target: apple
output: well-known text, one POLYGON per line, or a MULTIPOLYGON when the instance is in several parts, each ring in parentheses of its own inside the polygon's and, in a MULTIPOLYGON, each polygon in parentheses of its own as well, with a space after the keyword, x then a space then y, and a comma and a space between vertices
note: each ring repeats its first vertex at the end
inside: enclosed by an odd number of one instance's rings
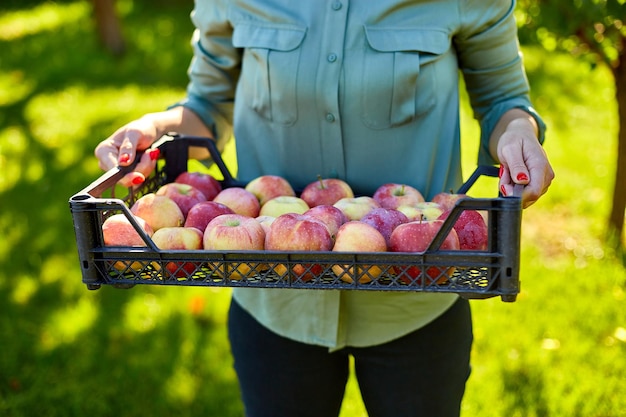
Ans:
POLYGON ((300 198, 295 196, 289 196, 283 195, 271 199, 261 206, 261 207, 258 215, 278 217, 283 214, 292 213, 302 214, 310 208, 306 202, 300 198))
POLYGON ((318 176, 318 180, 307 185, 302 191, 300 197, 311 207, 322 205, 332 205, 342 198, 350 198, 354 197, 353 189, 343 180, 335 178, 324 179, 320 176, 318 176))
POLYGON ((196 204, 203 201, 207 201, 206 196, 198 189, 188 184, 183 184, 174 182, 172 183, 165 184, 158 188, 156 192, 157 195, 163 195, 168 197, 175 201, 182 211, 184 216, 186 217, 190 209, 196 204))
POLYGON ((306 216, 310 216, 320 220, 327 226, 333 238, 334 239, 341 225, 347 222, 348 220, 342 210, 332 205, 318 205, 307 210, 304 214, 306 216))
POLYGON ((194 172, 184 171, 176 177, 174 182, 179 183, 187 184, 192 186, 199 190, 203 193, 207 200, 213 200, 216 195, 222 190, 222 185, 218 180, 208 173, 194 172))
MULTIPOLYGON (((294 213, 286 213, 276 218, 271 224, 265 239, 265 250, 272 251, 305 251, 309 252, 314 251, 331 251, 334 243, 327 226, 321 221, 312 217, 294 213)), ((303 264, 297 264, 292 267, 292 273, 298 278, 303 281, 307 281, 312 279, 323 272, 323 267, 318 264, 309 265, 303 264)), ((287 267, 281 264, 274 267, 275 272, 283 277, 287 272, 287 267)))
POLYGON ((438 218, 444 211, 439 203, 430 201, 426 202, 422 202, 409 205, 401 205, 396 209, 402 212, 408 217, 409 221, 420 220, 433 220, 438 218))
POLYGON ((265 216, 259 216, 254 219, 263 227, 263 228, 266 234, 268 231, 270 226, 276 218, 272 216, 263 215, 265 216))
POLYGON ((379 203, 376 200, 369 196, 350 197, 342 198, 333 205, 343 211, 348 220, 359 220, 373 209, 380 207, 379 203))
POLYGON ((379 207, 372 210, 360 219, 360 221, 368 224, 376 228, 383 236, 388 246, 391 234, 394 229, 401 224, 409 222, 409 220, 405 214, 398 210, 379 207))
POLYGON ((435 195, 430 201, 440 204, 443 211, 450 210, 454 207, 459 200, 466 198, 470 198, 469 196, 463 193, 455 193, 451 191, 449 192, 441 192, 435 195))
MULTIPOLYGON (((164 227, 154 232, 152 239, 155 245, 161 250, 200 250, 203 246, 203 233, 198 229, 191 227, 177 226, 179 227, 164 227)), ((170 261, 165 264, 165 270, 177 278, 187 277, 194 273, 197 268, 197 264, 193 262, 177 261, 170 261)))
MULTIPOLYGON (((102 224, 103 241, 105 246, 120 246, 143 247, 148 246, 142 238, 126 215, 122 213, 117 213, 105 219, 102 224)), ((113 265, 118 271, 123 271, 129 268, 135 271, 142 270, 143 264, 139 262, 134 262, 129 266, 124 261, 118 261, 113 265)), ((143 219, 133 215, 135 221, 146 234, 150 238, 153 234, 153 230, 149 224, 143 219)))
POLYGON ((148 193, 137 199, 130 209, 132 214, 145 220, 155 232, 162 227, 166 227, 183 226, 185 219, 183 213, 177 204, 169 197, 152 193, 148 193))
POLYGON ((420 191, 410 185, 393 183, 387 183, 382 185, 374 192, 373 197, 380 205, 382 207, 395 209, 402 205, 413 205, 413 204, 426 201, 420 191))
MULTIPOLYGON (((336 252, 383 252, 387 251, 387 243, 383 235, 372 225, 359 221, 348 221, 341 226, 337 233, 334 245, 332 250, 336 252)), ((359 266, 341 265, 332 265, 333 272, 342 280, 350 283, 355 282, 353 278, 360 275, 359 282, 366 283, 381 276, 383 272, 380 267, 376 265, 359 266)))
POLYGON ((221 203, 214 201, 204 201, 196 204, 190 209, 185 220, 184 225, 186 227, 194 227, 198 229, 203 233, 209 222, 219 215, 228 214, 233 214, 234 212, 232 209, 221 203))
MULTIPOLYGON (((415 221, 402 224, 397 227, 392 233, 390 239, 390 250, 394 252, 405 252, 420 253, 425 252, 443 225, 443 220, 435 219, 437 220, 419 221, 415 221)), ((455 270, 453 266, 447 267, 441 267, 431 266, 424 272, 420 267, 415 265, 410 266, 394 266, 394 270, 397 275, 401 275, 400 280, 406 283, 410 283, 413 279, 420 285, 422 272, 429 278, 428 284, 434 282, 438 284, 445 283, 455 270)), ((460 250, 460 245, 458 237, 454 229, 451 229, 438 250, 460 250)))
POLYGON ((260 203, 256 196, 242 187, 233 187, 229 188, 226 188, 221 191, 214 197, 213 201, 221 203, 233 210, 234 213, 251 217, 258 217, 260 210, 260 203))
MULTIPOLYGON (((226 214, 214 218, 206 227, 203 237, 203 246, 205 250, 216 250, 220 251, 239 250, 243 250, 260 251, 264 249, 265 231, 259 222, 254 218, 238 214, 226 214)), ((256 269, 255 265, 243 262, 237 265, 234 269, 226 264, 222 264, 219 268, 220 273, 232 279, 238 279, 253 275, 256 269)))
MULTIPOLYGON (((452 227, 457 232, 461 250, 470 250, 483 251, 488 248, 488 229, 483 217, 480 212, 476 210, 467 209, 462 211, 452 227)), ((450 210, 443 212, 439 218, 440 220, 444 220, 450 215, 450 210)))
POLYGON ((248 183, 244 188, 256 196, 262 206, 269 200, 279 196, 294 196, 296 195, 294 190, 288 181, 283 177, 275 175, 264 175, 257 177, 248 183))

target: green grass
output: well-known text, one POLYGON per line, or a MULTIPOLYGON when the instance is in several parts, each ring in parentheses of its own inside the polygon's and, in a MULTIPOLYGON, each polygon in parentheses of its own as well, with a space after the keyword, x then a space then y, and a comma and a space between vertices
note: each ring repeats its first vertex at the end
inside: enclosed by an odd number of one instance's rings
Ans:
MULTIPOLYGON (((180 415, 239 416, 242 408, 224 328, 229 289, 143 287, 123 290, 108 287, 89 292, 81 282, 68 199, 101 173, 92 154, 94 146, 120 125, 146 112, 161 109, 182 97, 186 83, 185 71, 191 52, 188 39, 192 28, 188 18, 192 2, 155 2, 120 0, 129 54, 116 60, 98 48, 87 2, 10 2, 0 16, 0 345, 0 415, 10 417, 33 416, 111 416, 180 415)), ((593 71, 570 57, 524 48, 536 106, 550 126, 545 146, 558 175, 548 195, 524 213, 522 236, 522 292, 514 304, 495 299, 473 301, 475 336, 472 373, 463 405, 463 417, 542 416, 626 417, 626 272, 603 240, 613 184, 617 125, 611 78, 606 68, 593 71)), ((464 101, 463 130, 466 135, 464 169, 468 174, 475 165, 477 128, 464 101)), ((350 380, 341 417, 365 416, 355 379, 350 380)), ((495 186, 488 182, 474 192, 495 195, 495 186)), ((236 170, 230 147, 227 158, 236 170)))

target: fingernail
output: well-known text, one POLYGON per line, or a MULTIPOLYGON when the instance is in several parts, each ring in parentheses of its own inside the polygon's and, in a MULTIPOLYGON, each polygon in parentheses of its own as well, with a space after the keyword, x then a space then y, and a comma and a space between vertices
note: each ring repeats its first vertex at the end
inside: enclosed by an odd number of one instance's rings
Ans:
POLYGON ((160 155, 160 149, 156 148, 149 151, 149 156, 152 161, 153 159, 153 161, 158 159, 160 155))
POLYGON ((519 173, 516 178, 518 182, 519 181, 526 181, 528 180, 528 176, 524 173, 519 173))
POLYGON ((505 196, 507 195, 506 190, 504 185, 501 185, 500 190, 502 195, 505 196))
POLYGON ((499 171, 499 178, 501 178, 503 174, 504 170, 504 168, 501 164, 500 166, 499 171))
POLYGON ((119 157, 119 162, 121 163, 125 163, 129 162, 130 158, 130 155, 128 154, 121 154, 119 157))
POLYGON ((145 179, 141 176, 137 176, 133 178, 131 182, 135 185, 138 185, 143 183, 145 179))

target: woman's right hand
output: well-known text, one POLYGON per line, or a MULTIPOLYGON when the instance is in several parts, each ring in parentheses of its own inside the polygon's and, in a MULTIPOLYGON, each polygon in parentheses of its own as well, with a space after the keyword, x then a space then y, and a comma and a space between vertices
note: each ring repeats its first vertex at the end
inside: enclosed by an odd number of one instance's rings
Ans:
POLYGON ((118 166, 127 166, 132 164, 138 151, 145 151, 133 171, 125 175, 119 182, 123 186, 130 187, 143 183, 146 177, 154 170, 159 154, 159 149, 148 149, 158 139, 160 135, 153 119, 145 116, 123 126, 109 137, 98 144, 94 152, 99 162, 100 168, 106 171, 118 166))

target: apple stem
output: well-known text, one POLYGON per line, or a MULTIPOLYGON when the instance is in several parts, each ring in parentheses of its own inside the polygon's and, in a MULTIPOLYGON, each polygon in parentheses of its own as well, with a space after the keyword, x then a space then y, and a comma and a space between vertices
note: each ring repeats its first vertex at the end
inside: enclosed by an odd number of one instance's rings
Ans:
POLYGON ((320 189, 322 189, 326 188, 323 180, 322 176, 318 174, 317 177, 320 184, 320 189))

